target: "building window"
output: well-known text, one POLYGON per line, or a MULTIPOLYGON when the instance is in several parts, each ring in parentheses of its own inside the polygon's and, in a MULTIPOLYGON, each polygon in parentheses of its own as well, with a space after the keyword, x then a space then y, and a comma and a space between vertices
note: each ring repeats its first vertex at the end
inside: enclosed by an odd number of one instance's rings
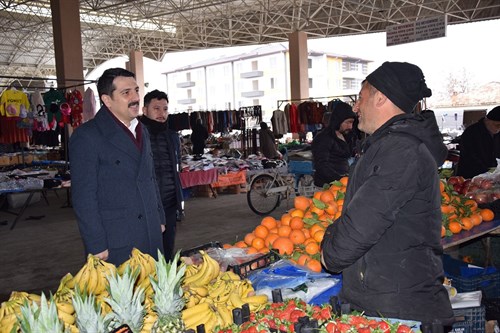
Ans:
POLYGON ((193 90, 189 89, 187 91, 187 98, 190 99, 192 98, 192 91, 193 90))
POLYGON ((368 65, 367 63, 363 63, 362 66, 362 72, 365 76, 368 72, 368 65))
POLYGON ((311 78, 309 78, 309 88, 313 88, 313 79, 311 78))
POLYGON ((270 78, 270 88, 273 89, 275 88, 275 80, 274 78, 270 78))
POLYGON ((191 74, 192 73, 188 72, 186 74, 186 81, 189 82, 191 81, 191 74))
POLYGON ((259 90, 259 86, 258 82, 259 84, 258 80, 253 80, 252 83, 253 91, 255 91, 259 90))
POLYGON ((252 61, 252 71, 257 71, 258 69, 258 61, 252 61))
POLYGON ((312 59, 310 58, 308 58, 308 68, 311 69, 312 67, 312 59))
POLYGON ((342 66, 344 68, 342 68, 344 72, 349 71, 358 71, 358 63, 356 62, 343 61, 342 66))

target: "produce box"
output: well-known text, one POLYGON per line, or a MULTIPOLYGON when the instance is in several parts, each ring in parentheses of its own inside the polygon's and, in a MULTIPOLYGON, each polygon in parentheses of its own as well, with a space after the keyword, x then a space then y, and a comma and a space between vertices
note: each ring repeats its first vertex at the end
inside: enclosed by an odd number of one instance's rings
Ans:
MULTIPOLYGON (((239 275, 242 278, 246 278, 253 271, 259 269, 264 268, 277 261, 281 259, 277 253, 270 251, 270 252, 253 258, 247 261, 237 264, 228 265, 227 269, 232 271, 239 275)), ((181 257, 189 257, 197 254, 201 250, 208 251, 212 248, 222 249, 222 243, 215 241, 180 252, 181 257)))
POLYGON ((475 276, 466 277, 458 275, 445 274, 447 277, 452 280, 452 286, 456 288, 458 292, 465 292, 481 290, 487 298, 496 298, 500 297, 500 270, 490 274, 482 274, 475 276))
POLYGON ((305 174, 309 175, 313 174, 313 166, 312 161, 298 161, 291 160, 288 164, 288 168, 290 173, 299 174, 305 174))
POLYGON ((452 327, 451 333, 481 333, 485 332, 485 309, 483 305, 479 307, 474 307, 459 309, 453 309, 454 315, 458 320, 452 327))
POLYGON ((246 182, 246 173, 245 169, 235 173, 219 174, 218 177, 218 181, 213 183, 212 182, 212 187, 216 188, 218 187, 222 187, 234 185, 245 184, 246 182))

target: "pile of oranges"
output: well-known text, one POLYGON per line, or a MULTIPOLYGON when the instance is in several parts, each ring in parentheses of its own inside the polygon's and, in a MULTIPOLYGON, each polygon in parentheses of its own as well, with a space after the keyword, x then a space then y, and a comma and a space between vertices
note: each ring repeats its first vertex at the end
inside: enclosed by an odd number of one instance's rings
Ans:
POLYGON ((488 222, 494 220, 494 212, 487 208, 482 209, 478 207, 477 202, 471 199, 459 194, 453 190, 453 187, 447 184, 445 180, 441 180, 440 184, 441 198, 442 226, 441 236, 444 237, 459 233, 463 230, 469 230, 483 222, 488 222))
POLYGON ((282 215, 280 219, 269 216, 264 217, 259 225, 251 232, 245 235, 243 239, 232 245, 224 243, 224 248, 234 247, 247 248, 247 253, 267 253, 272 249, 280 253, 280 255, 287 258, 300 265, 305 266, 316 272, 321 272, 320 253, 320 244, 328 226, 341 215, 348 178, 344 177, 338 181, 333 182, 329 188, 314 193, 313 198, 308 198, 304 196, 297 196, 294 200, 294 208, 282 215))

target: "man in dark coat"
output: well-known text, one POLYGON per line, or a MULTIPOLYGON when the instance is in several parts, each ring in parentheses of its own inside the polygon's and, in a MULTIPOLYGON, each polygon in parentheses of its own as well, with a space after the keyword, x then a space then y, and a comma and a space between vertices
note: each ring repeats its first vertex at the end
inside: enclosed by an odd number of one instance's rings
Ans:
POLYGON ((156 258, 158 249, 163 252, 162 237, 162 229, 164 229, 165 217, 157 184, 148 132, 136 118, 140 110, 139 103, 140 99, 138 86, 133 73, 121 68, 113 68, 105 71, 98 81, 97 87, 102 106, 94 118, 77 128, 71 137, 69 145, 73 204, 86 252, 117 265, 128 259, 134 247, 156 258))
POLYGON ((209 136, 208 131, 205 126, 203 126, 201 119, 198 118, 192 130, 191 139, 192 144, 193 154, 197 156, 200 156, 204 154, 205 143, 209 136))
POLYGON ((153 90, 145 95, 144 100, 143 115, 139 120, 147 127, 150 137, 157 180, 166 219, 165 224, 166 228, 163 234, 163 244, 165 257, 169 260, 173 258, 176 232, 176 213, 182 211, 183 198, 179 175, 181 154, 180 149, 180 140, 178 134, 168 128, 167 120, 168 116, 168 104, 169 102, 167 94, 158 90, 153 90))
POLYGON ((436 320, 447 326, 454 320, 448 293, 443 285, 444 274, 442 264, 440 193, 438 167, 444 162, 447 152, 437 125, 434 114, 430 111, 419 114, 412 113, 419 101, 431 95, 431 90, 426 86, 423 74, 419 67, 408 63, 386 62, 369 75, 363 83, 359 98, 354 107, 359 119, 359 129, 369 135, 363 146, 362 154, 350 176, 341 217, 328 227, 322 243, 322 260, 328 271, 343 272, 343 284, 340 297, 343 302, 350 303, 353 309, 360 310, 371 316, 414 320, 430 324, 436 320))
POLYGON ((348 174, 349 170, 349 158, 352 157, 352 147, 349 142, 347 136, 352 130, 353 123, 356 116, 350 105, 344 102, 338 102, 331 113, 328 126, 315 136, 312 143, 311 148, 313 156, 314 172, 314 184, 318 187, 323 187, 323 185, 339 179, 348 174))
POLYGON ((274 134, 269 128, 266 122, 261 122, 260 125, 261 128, 259 132, 259 145, 261 153, 268 159, 279 159, 283 156, 281 156, 276 147, 276 142, 274 134))
POLYGON ((497 167, 497 158, 500 158, 500 105, 490 111, 485 118, 480 119, 478 122, 467 127, 461 136, 460 141, 460 157, 457 171, 457 175, 467 178, 472 178, 477 175, 487 172, 491 168, 497 167))

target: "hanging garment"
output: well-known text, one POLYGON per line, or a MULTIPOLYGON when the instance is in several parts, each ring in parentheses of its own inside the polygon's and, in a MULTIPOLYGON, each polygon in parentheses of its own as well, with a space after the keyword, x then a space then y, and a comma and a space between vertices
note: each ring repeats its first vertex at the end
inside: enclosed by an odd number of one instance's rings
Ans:
POLYGON ((29 102, 28 97, 25 93, 14 88, 5 90, 1 95, 0 100, 0 115, 7 117, 20 117, 21 114, 27 114, 27 110, 29 110, 30 106, 29 102))
POLYGON ((271 117, 272 127, 273 132, 275 136, 282 135, 286 134, 288 132, 288 128, 289 128, 285 112, 278 109, 278 110, 273 111, 273 116, 271 117))
POLYGON ((66 98, 71 109, 71 115, 70 119, 72 127, 75 128, 82 124, 83 120, 83 97, 80 91, 75 89, 71 92, 67 94, 66 98))
POLYGON ((83 118, 83 122, 93 119, 96 113, 96 101, 94 92, 91 88, 87 88, 84 94, 83 101, 83 112, 82 116, 83 118))
POLYGON ((42 96, 43 97, 46 109, 49 126, 50 130, 55 130, 58 126, 62 119, 62 115, 60 111, 60 104, 66 101, 64 94, 61 90, 57 90, 52 88, 42 96))
POLYGON ((49 128, 45 105, 42 95, 40 91, 37 90, 32 94, 31 99, 32 103, 31 104, 34 115, 34 120, 33 131, 38 132, 42 132, 48 130, 49 128))

